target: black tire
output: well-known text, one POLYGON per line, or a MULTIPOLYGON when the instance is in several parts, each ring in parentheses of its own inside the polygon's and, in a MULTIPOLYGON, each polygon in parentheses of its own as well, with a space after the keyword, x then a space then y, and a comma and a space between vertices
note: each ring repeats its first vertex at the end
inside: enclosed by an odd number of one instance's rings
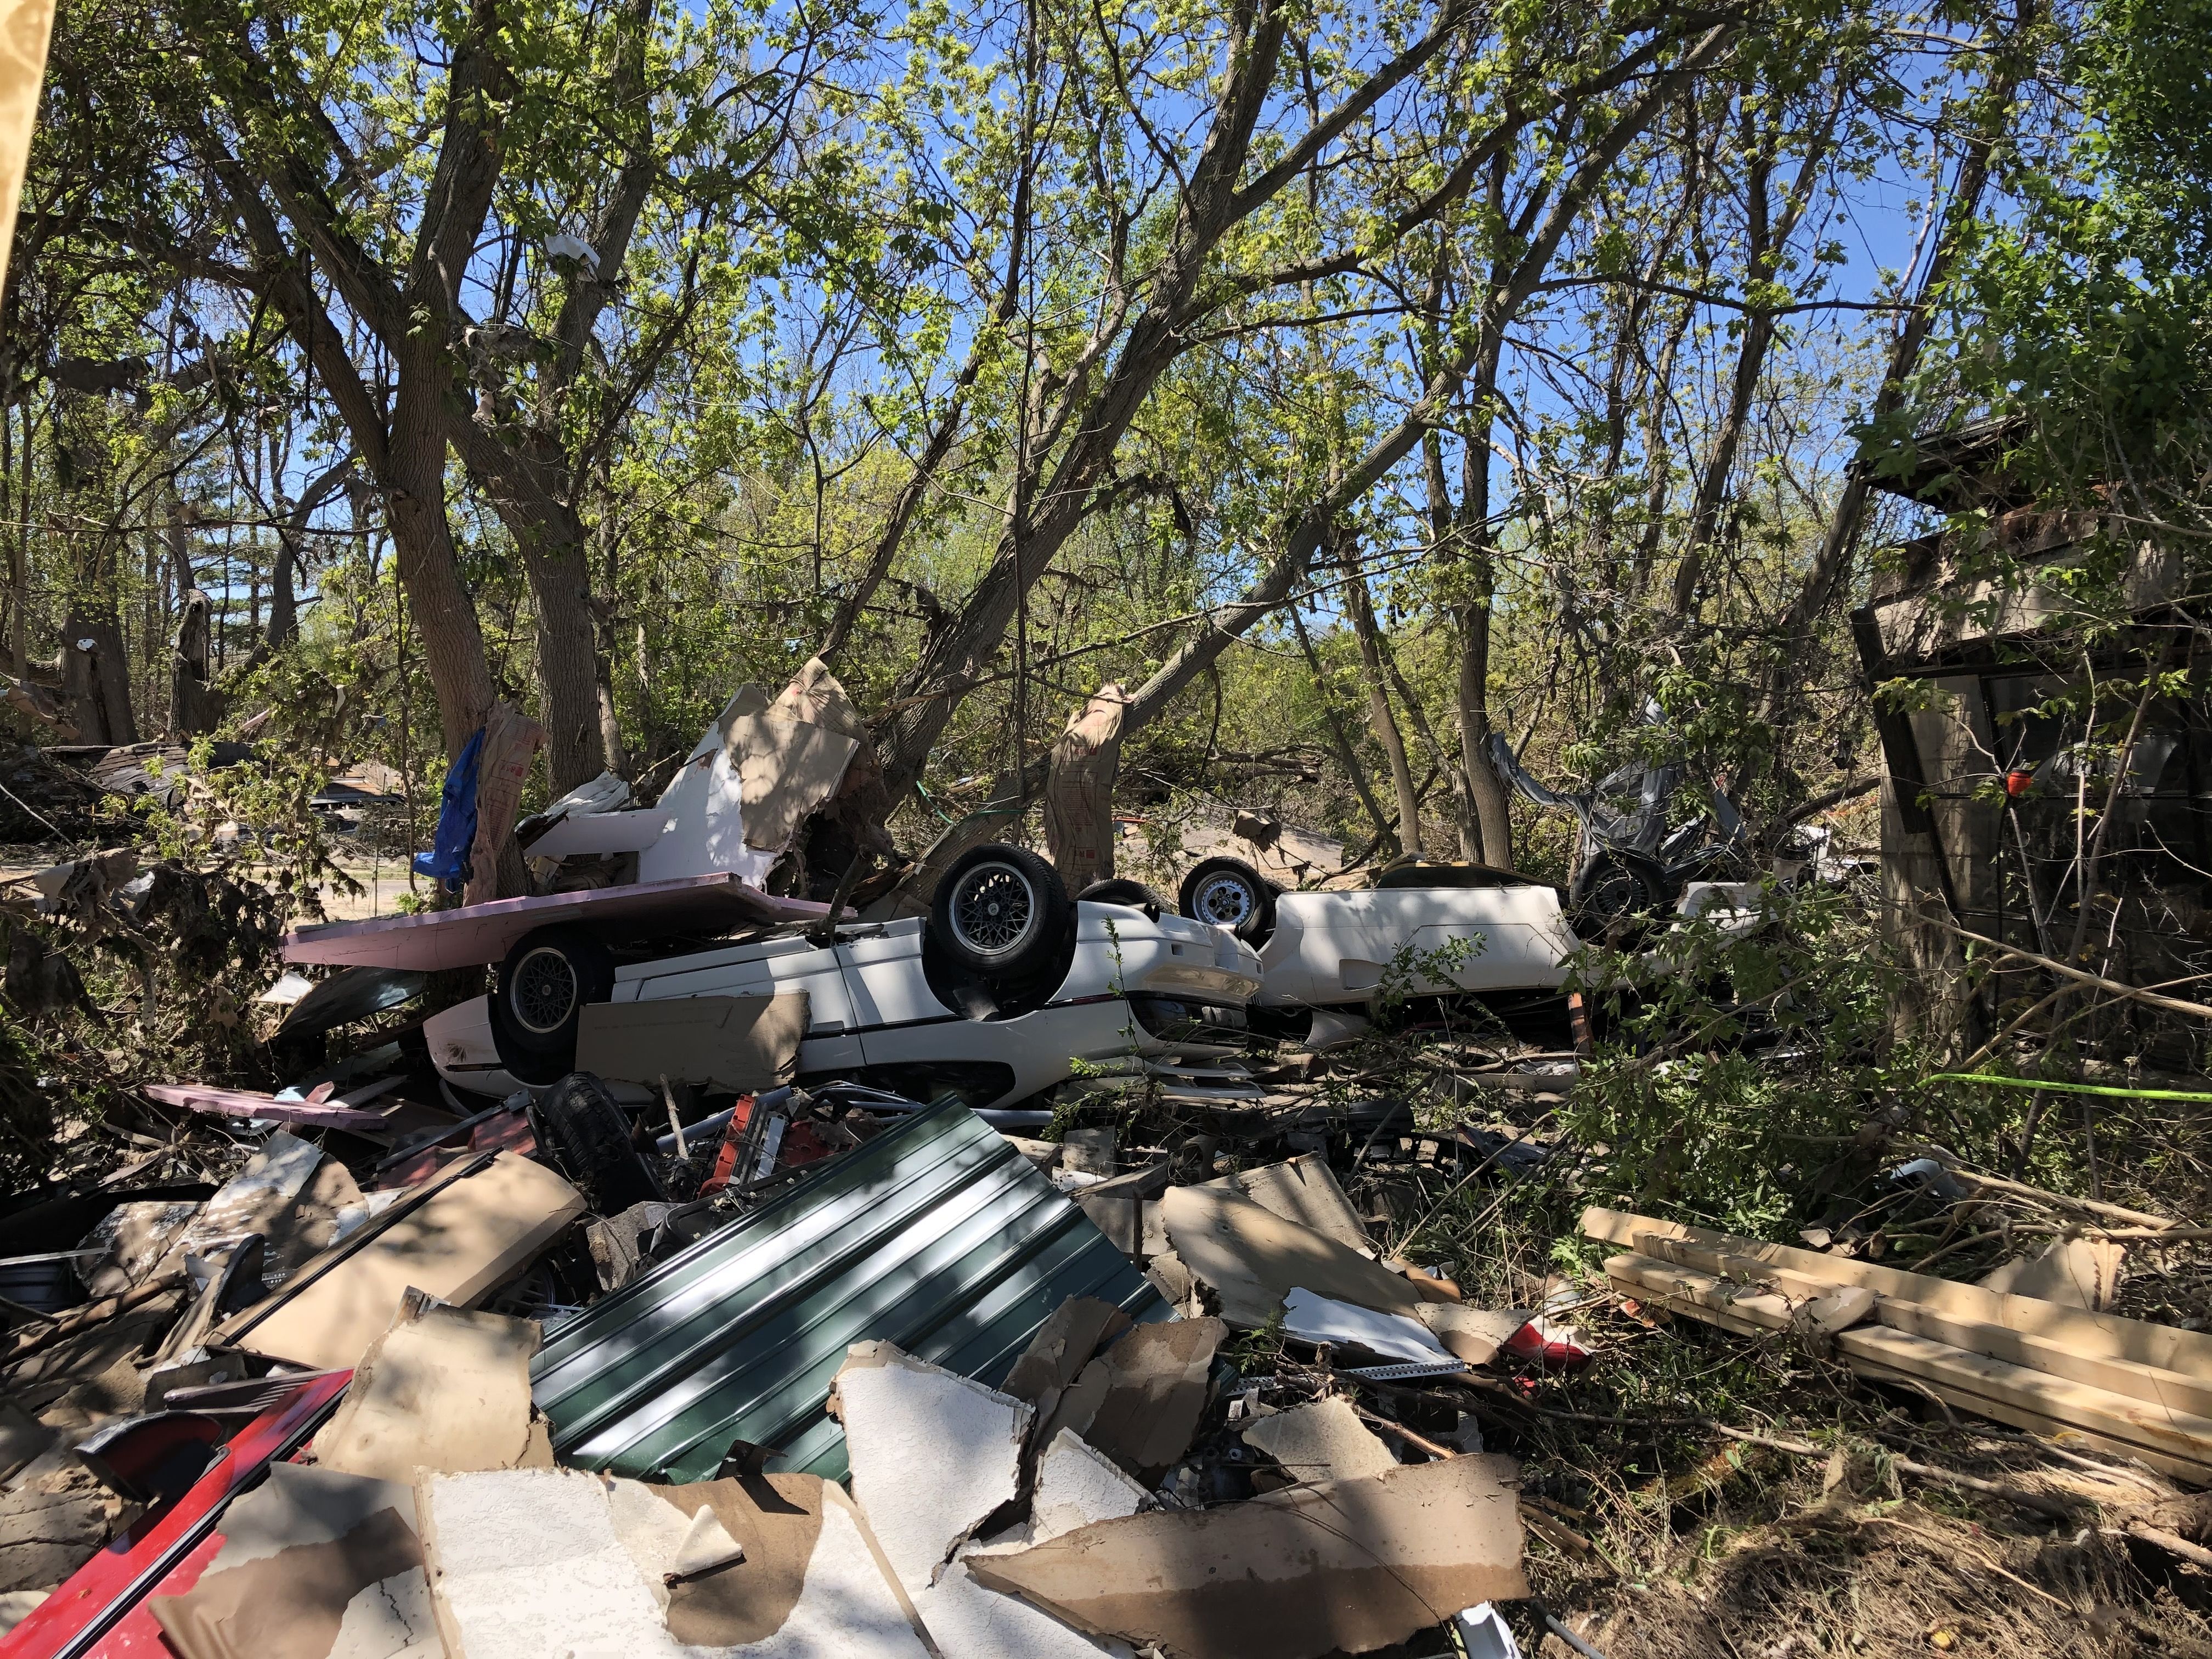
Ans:
POLYGON ((664 1200, 664 1191, 632 1144, 630 1121, 600 1079, 588 1073, 571 1073, 560 1079, 532 1108, 533 1127, 544 1148, 568 1178, 584 1192, 594 1213, 610 1217, 639 1202, 664 1200))
POLYGON ((1124 906, 1146 910, 1155 917, 1170 908, 1159 896, 1140 883, 1125 878, 1109 878, 1095 882, 1075 895, 1075 901, 1124 906))
POLYGON ((1019 987, 1038 977, 1056 963, 1073 929, 1075 909, 1058 874, 1044 859, 1025 848, 986 842, 956 860, 935 889, 928 923, 931 939, 953 966, 981 976, 994 988, 1019 987))
POLYGON ((1200 861, 1186 876, 1178 892, 1182 915, 1207 924, 1229 928, 1237 937, 1255 945, 1264 943, 1274 928, 1276 889, 1250 865, 1232 858, 1214 858, 1200 861))
POLYGON ((538 928, 515 944, 501 966, 491 998, 490 1021, 496 1050, 505 1068, 520 1081, 532 1085, 551 1084, 574 1070, 580 1014, 585 1005, 608 1000, 615 980, 612 957, 605 945, 583 930, 571 926, 538 928))
POLYGON ((1639 863, 1609 851, 1600 853, 1578 872, 1570 891, 1569 915, 1576 933, 1586 941, 1624 943, 1637 918, 1664 909, 1666 898, 1662 882, 1639 863))

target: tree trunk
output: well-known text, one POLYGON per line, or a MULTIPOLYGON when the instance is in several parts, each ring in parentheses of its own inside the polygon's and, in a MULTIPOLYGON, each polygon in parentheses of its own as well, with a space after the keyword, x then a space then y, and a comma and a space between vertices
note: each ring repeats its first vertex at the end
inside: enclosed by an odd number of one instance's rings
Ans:
POLYGON ((1418 856, 1422 853, 1419 799, 1403 738, 1390 704, 1371 597, 1352 548, 1340 548, 1340 566, 1346 574, 1345 590, 1347 612, 1355 635, 1368 697, 1368 714, 1370 729, 1388 761, 1396 799, 1398 840, 1402 854, 1418 856))
POLYGON ((1377 837, 1389 836, 1392 832, 1390 820, 1376 797, 1330 687, 1328 673, 1306 629, 1297 605, 1294 603, 1288 610, 1291 623, 1310 669, 1330 739, 1352 787, 1368 815, 1377 837))

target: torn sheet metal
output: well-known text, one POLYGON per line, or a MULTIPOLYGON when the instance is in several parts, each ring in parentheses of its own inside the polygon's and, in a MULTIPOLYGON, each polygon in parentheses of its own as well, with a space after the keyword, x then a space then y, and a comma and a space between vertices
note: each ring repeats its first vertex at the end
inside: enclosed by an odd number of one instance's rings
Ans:
POLYGON ((541 927, 580 922, 626 937, 647 937, 657 931, 695 932, 746 924, 817 921, 828 914, 827 904, 769 896, 725 871, 602 889, 499 900, 447 910, 345 921, 299 929, 286 935, 283 952, 286 962, 361 964, 434 970, 499 962, 524 935, 541 927))
POLYGON ((768 1446, 783 1455, 778 1467, 840 1478, 847 1472, 842 1431, 823 1411, 830 1382, 853 1342, 875 1338, 995 1388, 1042 1324, 1068 1297, 1091 1296, 1116 1304, 1139 1320, 1166 1318, 1169 1310, 1134 1267, 1009 1141, 951 1099, 904 1121, 552 1331, 533 1368, 537 1403, 556 1423, 556 1446, 565 1462, 627 1474, 690 1480, 714 1475, 733 1439, 768 1446))

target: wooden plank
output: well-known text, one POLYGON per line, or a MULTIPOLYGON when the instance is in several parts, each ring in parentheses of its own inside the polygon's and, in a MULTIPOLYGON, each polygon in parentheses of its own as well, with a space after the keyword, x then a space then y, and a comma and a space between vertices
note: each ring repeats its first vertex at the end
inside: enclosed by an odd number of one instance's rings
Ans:
POLYGON ((2063 1340, 1976 1322, 1956 1319, 1914 1304, 1878 1297, 1875 1317, 1884 1326, 2159 1407, 2212 1419, 2212 1385, 2179 1373, 2129 1361, 2083 1353, 2063 1340))
POLYGON ((1653 1293, 1686 1298, 1701 1308, 1722 1311, 1763 1329, 1783 1331, 1799 1329, 1833 1333, 1867 1316, 1877 1298, 1860 1287, 1816 1285, 1810 1297, 1759 1289, 1756 1281, 1735 1280, 1641 1255, 1624 1255, 1609 1258, 1605 1267, 1613 1279, 1639 1284, 1653 1293))
POLYGON ((2212 1464, 2175 1456, 2106 1434, 2100 1433, 2002 1401, 1989 1399, 1949 1382, 1932 1382, 1863 1358, 1849 1361, 1852 1372, 1866 1380, 1887 1382, 1910 1389, 1923 1389, 1957 1410, 2020 1428, 2044 1437, 2066 1437, 2092 1449, 2136 1460, 2160 1473, 2202 1486, 2212 1486, 2212 1464))
POLYGON ((1842 1332, 1834 1338, 1836 1352, 1855 1365, 1862 1359, 1936 1384, 1944 1383, 1988 1400, 2008 1404, 2073 1425, 2212 1467, 2212 1419, 2170 1410, 1887 1327, 1875 1326, 1842 1332))
MULTIPOLYGON (((1877 1296, 1874 1317, 1890 1328, 2160 1407, 2212 1419, 2212 1385, 2169 1370, 2081 1352, 2071 1341, 1945 1314, 1917 1303, 1877 1296)), ((1827 1286, 1828 1281, 1700 1244, 1644 1234, 1638 1236, 1647 1256, 1746 1283, 1771 1282, 1787 1297, 1803 1297, 1827 1286)))
POLYGON ((2018 1331, 2065 1344, 2078 1353, 2171 1371, 2212 1386, 2212 1335, 2075 1309, 2033 1298, 2012 1297, 1921 1274, 1593 1206, 1583 1212, 1581 1229, 1587 1236, 1654 1254, 1662 1248, 1656 1241, 1704 1247, 1832 1284, 1860 1284, 1885 1297, 1917 1304, 1948 1317, 2018 1331))
MULTIPOLYGON (((2067 1416, 2056 1416, 2023 1402, 2034 1397, 2029 1372, 1991 1390, 1990 1379, 2021 1368, 2003 1367, 1977 1376, 1971 1368, 1979 1357, 1931 1340, 1909 1357, 1854 1339, 1899 1334, 1846 1332, 1834 1339, 1837 1355, 1859 1376, 1930 1392, 1955 1408, 2045 1436, 2075 1435, 2093 1448, 2137 1459, 2164 1474, 2212 1486, 2212 1450, 2198 1456, 2131 1438, 2119 1428, 2124 1405, 2112 1401, 2113 1412, 2083 1413, 2081 1395, 2066 1402, 2067 1416)), ((1722 1281, 1711 1275, 1646 1257, 1626 1254, 1610 1258, 1605 1266, 1614 1289, 1642 1302, 1747 1336, 1768 1337, 1778 1328, 1768 1304, 1782 1298, 1721 1294, 1722 1281)))

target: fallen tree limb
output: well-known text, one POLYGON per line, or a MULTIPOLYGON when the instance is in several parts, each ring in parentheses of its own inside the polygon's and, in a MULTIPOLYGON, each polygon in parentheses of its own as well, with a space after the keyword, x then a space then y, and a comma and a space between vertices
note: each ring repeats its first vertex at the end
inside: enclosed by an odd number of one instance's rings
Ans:
POLYGON ((2212 1019, 2212 1006, 2158 994, 2065 963, 2051 957, 1982 935, 1930 914, 1923 919, 1959 938, 1981 944, 2082 984, 2092 986, 2114 995, 2193 1018, 2212 1019))

